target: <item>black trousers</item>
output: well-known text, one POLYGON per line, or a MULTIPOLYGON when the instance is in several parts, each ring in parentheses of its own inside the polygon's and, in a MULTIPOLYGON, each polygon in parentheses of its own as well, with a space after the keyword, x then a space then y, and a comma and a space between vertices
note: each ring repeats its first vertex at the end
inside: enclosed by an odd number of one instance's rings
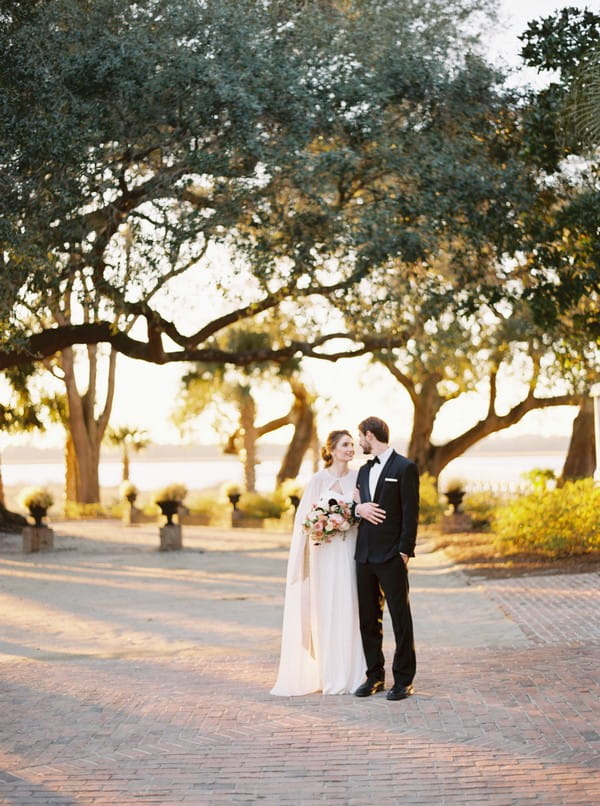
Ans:
POLYGON ((383 634, 382 623, 384 601, 387 603, 393 626, 396 646, 392 667, 395 685, 410 685, 414 679, 416 668, 413 627, 409 601, 408 571, 402 557, 399 555, 383 563, 357 563, 357 580, 361 637, 367 665, 367 678, 384 680, 384 666, 385 660, 382 648, 383 634))

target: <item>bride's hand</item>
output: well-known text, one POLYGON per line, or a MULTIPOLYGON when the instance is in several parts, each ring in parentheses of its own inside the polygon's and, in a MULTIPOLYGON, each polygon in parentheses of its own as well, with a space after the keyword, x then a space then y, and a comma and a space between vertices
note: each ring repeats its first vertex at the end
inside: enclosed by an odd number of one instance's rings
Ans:
POLYGON ((360 504, 361 502, 360 496, 360 492, 358 488, 355 488, 353 494, 353 500, 355 504, 360 504))

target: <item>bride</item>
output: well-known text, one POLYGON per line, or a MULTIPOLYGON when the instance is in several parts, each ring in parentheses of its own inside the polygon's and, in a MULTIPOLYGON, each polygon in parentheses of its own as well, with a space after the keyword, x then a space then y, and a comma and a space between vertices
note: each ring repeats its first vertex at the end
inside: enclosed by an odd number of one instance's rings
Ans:
POLYGON ((347 467, 354 456, 353 439, 348 431, 337 430, 330 433, 322 450, 325 468, 314 475, 307 485, 296 513, 287 570, 279 673, 271 694, 282 696, 301 695, 319 691, 325 694, 340 694, 353 692, 363 680, 366 667, 360 636, 354 555, 356 540, 356 525, 331 538, 330 542, 315 543, 303 530, 303 524, 313 504, 334 499, 351 503, 356 486, 356 473, 347 467))

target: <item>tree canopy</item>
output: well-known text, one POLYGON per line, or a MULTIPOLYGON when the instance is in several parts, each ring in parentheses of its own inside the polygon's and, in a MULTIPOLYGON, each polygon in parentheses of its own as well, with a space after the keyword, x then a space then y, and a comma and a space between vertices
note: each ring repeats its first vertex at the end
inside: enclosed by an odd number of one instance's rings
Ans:
MULTIPOLYGON (((326 355, 328 343, 341 334, 307 319, 299 338, 276 338, 267 350, 227 351, 213 341, 225 328, 275 312, 296 315, 304 299, 338 299, 377 268, 421 263, 461 236, 455 262, 469 282, 480 280, 483 253, 511 251, 519 240, 518 210, 532 191, 511 140, 516 102, 501 87, 501 77, 475 55, 465 55, 464 23, 489 7, 487 0, 321 2, 191 1, 53 0, 43 3, 2 3, 0 21, 4 60, 1 83, 6 102, 0 112, 0 200, 3 271, 0 369, 47 356, 70 345, 105 341, 129 356, 159 363, 191 360, 248 365, 260 360, 286 361, 295 355, 326 355), (69 321, 51 323, 46 302, 49 289, 63 294, 67 287, 72 295, 69 321), (237 276, 226 278, 205 259, 219 243, 237 258, 237 276), (218 309, 200 311, 199 302, 216 290, 220 298, 218 309)), ((382 346, 365 329, 355 344, 334 355, 354 355, 382 346)))
POLYGON ((541 190, 527 217, 523 250, 527 255, 520 278, 526 287, 525 295, 532 305, 537 321, 553 328, 566 315, 573 329, 587 334, 594 340, 600 339, 600 320, 598 316, 598 295, 600 284, 600 197, 598 153, 589 152, 585 133, 573 123, 573 98, 580 90, 580 80, 595 65, 600 44, 600 15, 586 9, 567 7, 553 15, 531 22, 521 37, 523 43, 522 56, 526 64, 537 68, 541 72, 555 71, 558 77, 540 92, 531 91, 524 112, 524 140, 528 158, 538 170, 541 190))

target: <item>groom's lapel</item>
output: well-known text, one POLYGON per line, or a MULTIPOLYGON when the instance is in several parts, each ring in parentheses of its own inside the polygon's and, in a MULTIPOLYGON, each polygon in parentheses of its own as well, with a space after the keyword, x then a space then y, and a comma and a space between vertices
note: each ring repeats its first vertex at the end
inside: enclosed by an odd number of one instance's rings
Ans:
POLYGON ((382 490, 385 478, 388 476, 395 459, 397 455, 394 449, 390 456, 385 464, 382 469, 378 479, 375 491, 374 501, 378 501, 382 490))
POLYGON ((361 500, 363 502, 370 502, 371 500, 370 492, 369 487, 369 478, 370 466, 367 464, 365 464, 362 469, 360 483, 359 487, 361 500))

